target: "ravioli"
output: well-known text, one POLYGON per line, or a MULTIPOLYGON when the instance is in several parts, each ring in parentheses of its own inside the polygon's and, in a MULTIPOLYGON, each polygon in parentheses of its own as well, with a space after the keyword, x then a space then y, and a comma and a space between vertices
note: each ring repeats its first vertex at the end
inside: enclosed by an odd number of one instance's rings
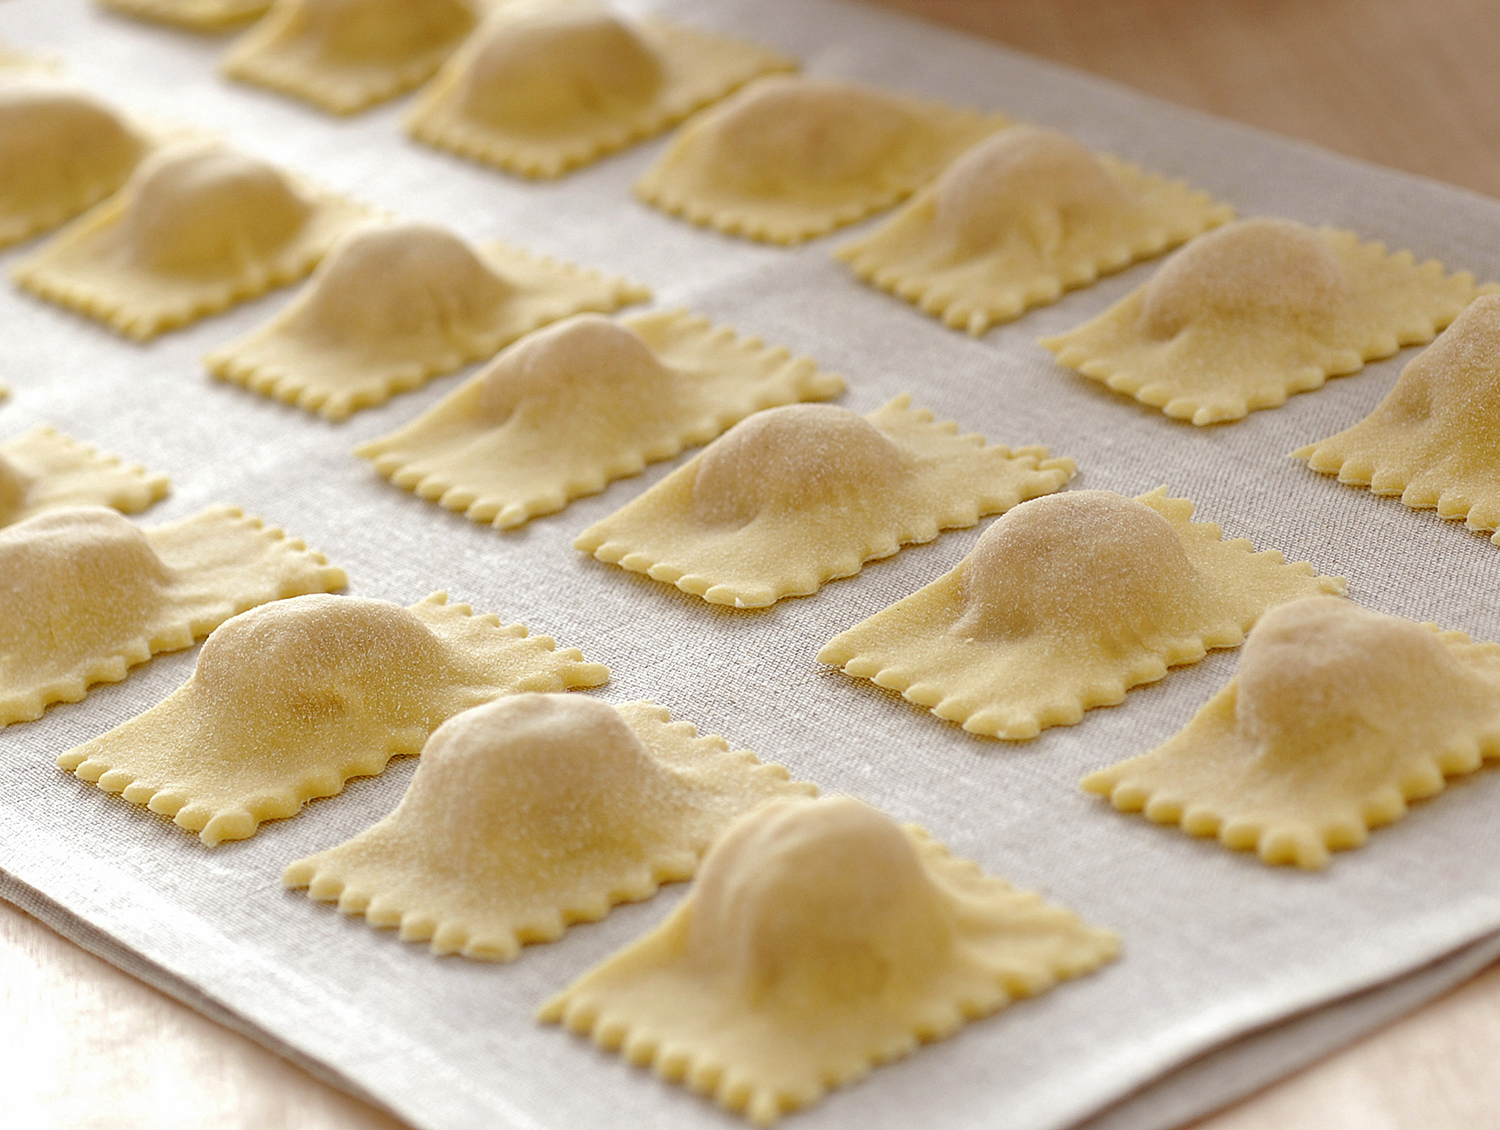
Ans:
POLYGON ((405 92, 427 81, 476 25, 481 0, 277 0, 267 15, 231 47, 219 67, 225 76, 294 96, 335 114, 351 114, 405 92))
POLYGON ((145 159, 122 190, 70 225, 12 271, 18 283, 40 296, 105 323, 129 337, 142 341, 301 278, 313 269, 341 233, 364 216, 364 209, 342 198, 307 188, 260 160, 211 143, 185 143, 162 148, 145 159))
POLYGON ((526 177, 552 178, 660 133, 759 75, 796 68, 793 60, 754 45, 651 18, 629 19, 588 0, 504 4, 454 57, 419 100, 406 125, 415 139, 526 177))
POLYGON ((918 306, 951 327, 980 336, 996 323, 1013 320, 1032 307, 1056 302, 1066 290, 1084 287, 1139 260, 1153 257, 1233 217, 1233 209, 1182 183, 1148 173, 1110 156, 1096 155, 1063 133, 1016 125, 981 140, 876 230, 836 249, 835 256, 849 263, 858 277, 918 306))
POLYGON ((1411 508, 1435 508, 1444 519, 1464 520, 1469 529, 1492 533, 1491 540, 1500 546, 1500 295, 1485 295, 1468 306, 1432 346, 1407 365, 1389 394, 1363 421, 1330 438, 1295 451, 1314 470, 1381 495, 1396 495, 1411 508))
POLYGON ((616 322, 592 314, 573 318, 524 339, 423 415, 396 432, 361 445, 355 451, 398 486, 502 530, 565 507, 573 498, 599 492, 611 480, 639 473, 649 463, 673 457, 686 446, 704 443, 745 417, 771 406, 836 396, 844 390, 843 378, 817 370, 815 363, 681 312, 648 313, 616 322))
POLYGON ((816 658, 891 690, 972 733, 1012 740, 1032 739, 1045 727, 1078 723, 1086 709, 1121 703, 1130 688, 1162 679, 1170 667, 1198 662, 1209 648, 1235 648, 1266 609, 1302 596, 1345 591, 1343 578, 1317 575, 1308 563, 1287 564, 1277 550, 1256 553, 1248 539, 1222 540, 1218 525, 1190 521, 1194 506, 1159 489, 1133 500, 1107 491, 1078 491, 1042 498, 1015 508, 989 527, 970 554, 947 574, 828 642, 816 658))
POLYGON ((1390 356, 1402 347, 1431 341, 1479 292, 1467 271, 1448 276, 1434 259, 1417 265, 1408 251, 1390 255, 1380 243, 1363 243, 1352 233, 1276 219, 1251 219, 1228 224, 1193 240, 1170 258, 1148 283, 1081 328, 1040 341, 1063 364, 1174 417, 1202 425, 1239 419, 1255 410, 1278 407, 1292 394, 1320 388, 1328 377, 1357 372, 1367 361, 1390 356))
POLYGON ((218 32, 259 18, 271 8, 273 0, 97 0, 102 7, 125 15, 204 32, 218 32))
POLYGON ((689 221, 730 234, 776 244, 791 244, 815 237, 893 206, 940 173, 942 169, 981 138, 1008 124, 1005 118, 836 80, 773 76, 758 81, 687 123, 664 155, 636 182, 636 193, 643 201, 689 221))
POLYGON ((407 609, 383 600, 311 595, 264 605, 224 623, 203 645, 193 677, 164 701, 134 719, 58 757, 57 766, 195 832, 206 846, 253 836, 263 821, 294 816, 308 799, 338 794, 351 776, 380 774, 393 756, 418 754, 429 736, 448 717, 508 694, 601 685, 609 669, 584 660, 576 649, 556 651, 550 637, 529 637, 523 625, 502 626, 495 615, 473 616, 468 605, 449 605, 440 591, 407 609))
POLYGON ((1360 847, 1371 829, 1401 819, 1410 801, 1442 792, 1446 777, 1475 772, 1486 759, 1500 759, 1500 644, 1471 642, 1467 635, 1382 614, 1328 597, 1291 602, 1267 614, 1248 638, 1236 677, 1206 704, 1180 733, 1150 752, 1094 773, 1083 780, 1085 790, 1110 798, 1116 807, 1200 836, 1216 836, 1231 850, 1256 850, 1264 863, 1325 867, 1332 851, 1360 847))
POLYGON ((103 506, 128 514, 144 510, 167 494, 170 484, 165 474, 149 473, 139 465, 124 465, 117 456, 103 455, 48 426, 41 426, 19 437, 0 443, 0 527, 19 522, 42 512, 62 507, 103 506))
POLYGON ((586 529, 574 547, 712 602, 742 608, 765 607, 785 597, 812 594, 826 581, 856 574, 866 561, 895 553, 905 544, 931 541, 944 529, 973 526, 981 517, 1062 488, 1076 471, 1072 459, 1051 459, 1046 448, 987 446, 980 435, 958 435, 956 423, 935 424, 931 412, 909 408, 910 397, 901 396, 867 416, 827 405, 796 405, 759 412, 737 425, 697 457, 614 514, 586 529))
POLYGON ((118 190, 147 151, 148 138, 116 111, 82 91, 23 83, 0 86, 0 247, 8 246, 60 225, 118 190))
POLYGON ((717 736, 700 736, 689 723, 672 723, 668 711, 650 701, 612 705, 582 696, 526 694, 496 701, 453 717, 431 736, 402 802, 390 815, 341 845, 289 865, 283 880, 378 926, 397 927, 406 941, 430 941, 432 952, 486 960, 512 960, 523 944, 555 941, 571 923, 601 919, 616 903, 649 899, 662 883, 691 879, 706 848, 732 820, 771 798, 816 793, 811 784, 790 782, 783 767, 765 764, 717 736))
POLYGON ((916 825, 903 825, 849 797, 816 800, 776 800, 739 819, 711 849, 688 896, 658 928, 589 971, 540 1010, 541 1021, 560 1024, 763 1125, 865 1075, 874 1066, 909 1055, 921 1043, 948 1038, 965 1024, 1095 970, 1119 955, 1118 937, 952 856, 916 825))
POLYGON ((325 556, 232 507, 215 507, 180 521, 143 530, 111 508, 79 507, 49 510, 0 531, 0 685, 0 725, 39 718, 49 703, 81 701, 91 684, 123 681, 129 668, 160 652, 187 648, 239 612, 281 598, 342 588, 346 580, 342 569, 328 565, 325 556))
POLYGON ((359 228, 334 247, 299 297, 263 328, 210 354, 204 362, 216 376, 336 421, 483 358, 535 329, 581 311, 607 311, 651 297, 649 291, 625 280, 562 263, 498 242, 475 248, 439 226, 411 222, 359 228))

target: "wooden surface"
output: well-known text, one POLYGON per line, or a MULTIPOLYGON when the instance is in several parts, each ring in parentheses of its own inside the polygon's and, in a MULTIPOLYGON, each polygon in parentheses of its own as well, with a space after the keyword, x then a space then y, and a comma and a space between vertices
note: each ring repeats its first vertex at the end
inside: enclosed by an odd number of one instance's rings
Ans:
MULTIPOLYGON (((1483 0, 880 0, 1176 101, 1344 152, 1500 197, 1500 7, 1483 0)), ((0 903, 0 1126, 38 1130, 179 1130, 398 1130, 400 1124, 85 953, 21 912, 0 903)), ((1500 971, 1499 967, 1423 1010, 1237 1106, 1198 1124, 1195 1130, 1465 1130, 1500 1125, 1500 971)))

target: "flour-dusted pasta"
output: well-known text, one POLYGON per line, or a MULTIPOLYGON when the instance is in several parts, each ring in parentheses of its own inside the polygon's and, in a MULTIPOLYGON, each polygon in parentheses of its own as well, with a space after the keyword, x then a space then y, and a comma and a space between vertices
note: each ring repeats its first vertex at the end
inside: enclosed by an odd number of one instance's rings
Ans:
POLYGON ((446 604, 446 594, 436 593, 410 608, 358 597, 309 596, 273 602, 231 619, 208 637, 190 681, 146 713, 58 757, 59 767, 195 832, 206 846, 254 835, 262 821, 294 816, 310 798, 336 795, 351 776, 379 774, 393 756, 417 754, 433 730, 452 715, 507 694, 600 685, 608 679, 608 668, 584 661, 577 649, 556 650, 550 637, 530 637, 522 625, 503 626, 495 615, 474 616, 468 606, 446 604))
POLYGON ((167 475, 148 472, 137 464, 126 465, 117 457, 102 454, 46 425, 0 444, 0 528, 59 507, 104 506, 127 514, 142 511, 166 495, 169 487, 167 475))
POLYGON ((738 821, 711 850, 688 897, 658 928, 586 973, 541 1009, 541 1020, 561 1024, 764 1125, 889 1062, 1021 999, 1045 993, 1063 980, 1088 974, 1118 956, 1119 939, 947 852, 916 825, 902 826, 852 798, 772 801, 738 821))
POLYGON ((1065 365, 1172 416, 1200 425, 1240 419, 1250 411, 1281 406, 1289 395, 1322 387, 1328 377, 1351 373, 1408 345, 1427 343, 1480 292, 1467 272, 1448 275, 1434 259, 1417 265, 1408 251, 1390 255, 1379 243, 1363 243, 1352 233, 1273 219, 1251 219, 1229 224, 1194 239, 1173 255, 1145 285, 1084 326, 1041 342, 1065 365))
POLYGON ((411 424, 355 449, 397 485, 498 528, 511 528, 537 515, 557 511, 577 496, 599 492, 611 480, 639 473, 648 463, 672 457, 689 445, 706 442, 749 414, 777 405, 836 396, 845 388, 841 377, 819 371, 815 364, 680 311, 638 315, 616 322, 592 315, 573 318, 526 338, 411 424))
POLYGON ((974 733, 1015 740, 1029 739, 1048 726, 1076 724, 1088 708, 1121 703, 1130 687, 1163 679, 1169 667, 1199 661, 1209 648, 1235 647, 1266 609, 1306 595, 1343 592, 1344 579, 1317 575, 1308 563, 1287 564, 1275 549, 1256 553, 1248 540, 1223 541, 1217 525, 1190 521, 1194 506, 1186 500, 1168 498, 1164 488, 1134 500, 1107 491, 1078 491, 1041 498, 1012 509, 987 530, 969 556, 937 580, 828 642, 817 658, 891 690, 974 733))

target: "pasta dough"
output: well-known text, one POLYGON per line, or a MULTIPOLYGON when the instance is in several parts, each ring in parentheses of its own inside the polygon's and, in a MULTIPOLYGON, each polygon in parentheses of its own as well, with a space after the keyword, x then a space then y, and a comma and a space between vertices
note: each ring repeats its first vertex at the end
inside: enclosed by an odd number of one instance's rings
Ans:
POLYGON ((1500 758, 1500 644, 1471 642, 1466 635, 1370 611, 1330 597, 1291 602, 1268 613, 1248 638, 1236 678, 1209 701, 1179 734, 1148 753, 1096 772, 1083 780, 1084 789, 1108 797, 1123 811, 1142 811, 1154 822, 1179 825, 1193 836, 1216 836, 1234 850, 1256 850, 1266 863, 1322 868, 1333 850, 1359 847, 1371 828, 1401 819, 1409 801, 1439 793, 1449 776, 1477 771, 1485 758, 1500 758))
POLYGON ((37 253, 13 269, 18 283, 43 297, 101 321, 133 339, 144 340, 289 283, 309 273, 341 233, 363 216, 363 209, 343 199, 305 188, 268 164, 214 144, 192 143, 165 147, 144 160, 122 190, 59 233, 37 253))
POLYGON ((1105 491, 1079 491, 1042 498, 1014 509, 988 528, 972 552, 949 573, 828 642, 817 658, 887 688, 976 734, 1015 740, 1030 739, 1048 726, 1076 724, 1088 708, 1121 703, 1130 687, 1163 679, 1169 667, 1198 662, 1209 648, 1235 647, 1266 609, 1301 596, 1344 592, 1344 579, 1318 575, 1308 563, 1287 564, 1276 550, 1255 553, 1249 540, 1222 541, 1217 525, 1190 521, 1194 506, 1158 490, 1134 500, 1105 491))
POLYGON ((637 182, 636 192, 644 201, 687 220, 731 234, 787 245, 814 237, 893 206, 928 181, 977 140, 1007 125, 1007 119, 841 81, 795 77, 769 77, 758 81, 687 123, 663 157, 637 182))
POLYGON ((120 188, 147 150, 147 139, 117 112, 85 93, 52 86, 19 84, 0 86, 0 247, 8 246, 64 223, 120 188))
POLYGON ((600 491, 611 480, 639 473, 647 463, 670 458, 689 445, 704 443, 744 417, 771 406, 838 395, 845 388, 841 377, 818 371, 815 364, 681 312, 649 313, 617 322, 591 315, 570 319, 522 341, 419 418, 394 433, 363 444, 355 451, 395 484, 497 528, 509 528, 564 507, 571 499, 600 491))
POLYGON ((45 425, 0 444, 0 527, 25 520, 41 512, 61 507, 104 506, 126 513, 140 512, 166 495, 169 487, 167 475, 149 473, 138 465, 124 465, 117 456, 105 456, 45 425))
POLYGON ((1294 452, 1314 470, 1383 495, 1396 495, 1412 508, 1436 508, 1442 518, 1465 521, 1469 529, 1494 533, 1491 540, 1500 546, 1500 294, 1477 298, 1429 348, 1403 370, 1391 392, 1364 420, 1345 431, 1294 452))
POLYGON ((1118 937, 954 857, 915 825, 902 826, 852 798, 772 801, 737 822, 711 850, 688 896, 657 929, 596 967, 542 1007, 540 1018, 579 1033, 764 1125, 820 1099, 829 1089, 853 1082, 874 1066, 907 1055, 921 1043, 950 1037, 964 1024, 1096 969, 1118 956, 1118 937))
POLYGON ((813 785, 790 782, 782 766, 762 764, 749 751, 732 751, 720 736, 699 736, 690 723, 672 723, 666 709, 645 701, 614 706, 582 696, 528 694, 504 699, 457 715, 432 734, 401 804, 388 817, 341 845, 289 865, 283 880, 378 926, 397 927, 406 941, 430 941, 432 952, 492 960, 513 960, 522 944, 554 941, 574 922, 600 920, 615 903, 649 899, 661 883, 691 879, 706 848, 734 818, 773 797, 815 794, 813 785))
POLYGON ((1479 293, 1467 271, 1448 276, 1434 259, 1417 265, 1408 251, 1390 255, 1379 243, 1361 243, 1354 234, 1274 219, 1253 219, 1226 225, 1194 240, 1171 257, 1148 283, 1084 326, 1041 342, 1061 363, 1174 417, 1200 425, 1242 419, 1249 411, 1280 406, 1290 394, 1321 388, 1328 376, 1348 374, 1405 346, 1429 342, 1479 293))
POLYGON ((227 77, 277 90, 336 114, 351 114, 410 90, 428 80, 476 24, 478 0, 277 0, 267 15, 230 48, 219 68, 227 77))
POLYGON ((211 508, 184 520, 143 530, 110 508, 81 507, 51 510, 1 529, 0 533, 0 691, 0 725, 39 718, 49 703, 80 701, 93 683, 122 681, 129 668, 160 652, 187 648, 240 611, 287 597, 342 588, 344 572, 284 533, 230 507, 211 508))
POLYGON ((556 650, 548 637, 530 637, 520 624, 503 628, 495 615, 474 616, 467 605, 449 605, 440 591, 408 609, 383 601, 348 597, 308 596, 264 605, 224 623, 203 645, 193 677, 164 701, 134 719, 59 757, 58 767, 173 820, 208 846, 254 835, 262 821, 294 816, 310 798, 336 795, 351 776, 379 774, 393 756, 418 754, 431 732, 448 717, 506 694, 599 685, 608 679, 608 668, 584 661, 577 649, 556 650))
POLYGON ((544 3, 506 3, 471 39, 420 98, 406 125, 413 138, 527 177, 554 177, 666 130, 697 109, 719 99, 758 75, 795 68, 795 62, 764 48, 655 19, 628 19, 588 0, 548 0, 544 3))
POLYGON ((814 593, 825 581, 856 574, 867 560, 892 555, 904 544, 931 541, 943 529, 973 526, 982 515, 1004 511, 1024 500, 1062 489, 1076 470, 1072 459, 1051 459, 1046 448, 989 446, 977 435, 958 436, 956 424, 934 424, 931 412, 911 410, 904 395, 865 417, 834 406, 797 405, 760 412, 734 427, 701 454, 616 513, 589 527, 574 543, 580 551, 670 584, 713 603, 743 608, 768 606, 784 597, 814 593))
POLYGON ((195 31, 212 32, 220 31, 258 18, 271 8, 272 0, 97 0, 102 7, 125 15, 182 27, 195 31))
POLYGON ((860 278, 910 302, 954 328, 980 335, 996 323, 1012 320, 1030 308, 1056 301, 1064 291, 1093 284, 1100 276, 1157 255, 1233 217, 1233 209, 1203 193, 1107 156, 1097 156, 1063 133, 1017 125, 983 138, 878 229, 836 249, 835 256, 848 262, 860 278))
POLYGON ((538 327, 584 310, 608 311, 650 297, 649 291, 625 280, 561 263, 498 242, 476 249, 440 227, 414 222, 360 228, 335 246, 298 298, 262 329, 209 355, 204 362, 216 376, 337 421, 483 358, 538 327))

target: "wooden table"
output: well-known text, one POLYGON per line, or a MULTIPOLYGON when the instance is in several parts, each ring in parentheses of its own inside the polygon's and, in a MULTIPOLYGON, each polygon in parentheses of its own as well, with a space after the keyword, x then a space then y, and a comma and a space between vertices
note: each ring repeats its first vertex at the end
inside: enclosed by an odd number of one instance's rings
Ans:
MULTIPOLYGON (((1500 196, 1500 13, 1490 0, 878 0, 1177 101, 1376 162, 1500 196)), ((0 903, 0 1126, 42 1130, 182 1130, 185 1126, 229 1130, 400 1130, 400 1122, 325 1085, 238 1034, 217 1025, 79 949, 18 910, 0 903)), ((1495 1125, 1500 1111, 1500 971, 1498 967, 1410 1017, 1197 1126, 1201 1130, 1462 1130, 1495 1125)))

